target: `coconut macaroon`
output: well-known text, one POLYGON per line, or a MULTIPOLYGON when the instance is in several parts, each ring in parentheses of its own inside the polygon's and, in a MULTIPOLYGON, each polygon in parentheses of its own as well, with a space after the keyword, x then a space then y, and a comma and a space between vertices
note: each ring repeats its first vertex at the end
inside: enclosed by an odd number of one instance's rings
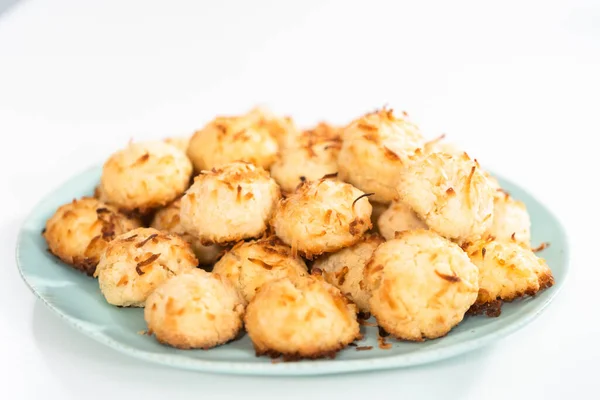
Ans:
POLYGON ((165 233, 152 228, 138 228, 119 236, 109 243, 101 257, 94 275, 98 279, 101 291, 108 303, 119 306, 126 306, 143 307, 147 297, 153 292, 156 287, 170 277, 195 268, 198 262, 188 243, 177 235, 165 233))
POLYGON ((529 249, 515 242, 492 240, 477 240, 464 246, 471 260, 479 268, 479 293, 476 302, 470 312, 477 314, 485 312, 489 316, 500 316, 500 309, 503 301, 510 301, 526 295, 534 295, 539 291, 553 285, 554 279, 551 271, 545 261, 537 256, 529 249))
POLYGON ((247 115, 216 118, 200 130, 194 133, 188 146, 187 154, 197 170, 206 170, 221 166, 236 161, 248 162, 267 169, 275 162, 279 148, 277 140, 271 133, 269 125, 255 115, 247 115))
MULTIPOLYGON (((443 153, 456 158, 463 158, 469 155, 465 151, 456 145, 450 142, 444 141, 445 135, 441 135, 441 136, 426 143, 423 150, 425 154, 439 153, 443 153)), ((490 185, 496 190, 501 190, 500 184, 496 178, 492 176, 488 171, 482 170, 482 172, 486 177, 489 181, 490 185)), ((473 161, 477 164, 477 159, 473 161)))
POLYGON ((372 227, 370 218, 372 209, 366 194, 347 183, 326 179, 305 183, 288 197, 280 201, 271 221, 271 225, 278 236, 295 251, 297 250, 307 258, 311 259, 315 256, 328 252, 333 252, 352 245, 358 242, 363 234, 372 227))
POLYGON ((274 236, 264 239, 247 242, 240 242, 229 251, 215 264, 213 272, 229 279, 246 300, 250 301, 261 286, 267 282, 285 277, 293 280, 298 277, 308 275, 307 267, 301 258, 292 254, 291 249, 274 236))
POLYGON ((339 178, 366 192, 374 193, 371 200, 382 203, 389 203, 397 197, 396 189, 399 171, 407 166, 415 152, 424 145, 425 141, 417 127, 407 119, 406 115, 399 117, 394 116, 392 110, 383 109, 364 116, 351 123, 343 132, 343 144, 338 157, 339 178))
POLYGON ((257 106, 250 110, 246 115, 247 118, 254 119, 258 125, 266 128, 271 135, 278 143, 281 149, 289 145, 294 143, 301 132, 297 127, 292 118, 288 116, 277 116, 269 109, 263 106, 257 106))
POLYGON ((93 275, 102 253, 110 241, 117 236, 140 226, 140 222, 136 219, 125 216, 112 207, 94 198, 84 197, 61 206, 46 223, 43 235, 48 245, 50 252, 66 263, 89 275, 93 275))
POLYGON ((375 317, 379 325, 398 339, 417 341, 432 339, 443 336, 462 320, 466 312, 477 299, 478 291, 478 269, 460 247, 432 231, 423 230, 401 232, 396 239, 385 242, 376 249, 365 270, 366 287, 372 293, 369 302, 371 312, 375 317))
POLYGON ((464 155, 465 151, 455 144, 451 142, 444 140, 446 135, 445 134, 436 138, 425 143, 423 149, 425 154, 438 153, 444 153, 456 157, 460 158, 464 155))
POLYGON ((316 128, 304 132, 294 140, 292 144, 282 150, 277 160, 271 167, 271 175, 281 187, 284 192, 292 193, 301 182, 317 180, 325 176, 332 175, 338 173, 337 159, 341 144, 341 139, 339 130, 332 127, 325 123, 320 123, 316 128))
POLYGON ((529 214, 524 203, 513 198, 507 192, 498 191, 494 198, 494 213, 491 224, 487 230, 485 235, 493 237, 501 241, 513 241, 524 244, 528 247, 530 246, 531 232, 530 234, 531 223, 529 214))
POLYGON ((494 190, 476 162, 472 161, 466 154, 459 158, 454 157, 441 153, 432 153, 416 161, 400 174, 398 185, 398 191, 400 200, 412 208, 416 213, 429 227, 447 238, 459 240, 464 240, 470 237, 483 234, 492 222, 494 190))
POLYGON ((242 318, 244 311, 244 301, 229 281, 218 275, 209 273, 199 269, 193 269, 169 279, 156 288, 147 299, 144 315, 148 327, 149 333, 153 333, 159 342, 181 349, 188 349, 197 348, 208 349, 227 342, 235 338, 242 327, 242 318))
POLYGON ((106 198, 107 202, 127 211, 137 211, 143 214, 169 203, 182 194, 188 186, 192 172, 192 165, 184 153, 173 145, 160 141, 131 143, 126 148, 115 153, 108 159, 104 165, 101 178, 101 193, 106 198))
POLYGON ((258 355, 283 356, 288 359, 330 357, 360 336, 356 313, 356 307, 347 300, 336 287, 314 277, 308 276, 295 279, 284 278, 269 282, 262 286, 247 308, 244 319, 245 327, 258 355))
POLYGON ((204 171, 196 177, 194 183, 182 198, 180 214, 182 228, 187 232, 197 237, 205 244, 225 244, 260 236, 265 232, 269 220, 281 195, 279 187, 264 169, 253 165, 241 162, 235 162, 210 171, 204 171))
POLYGON ((381 236, 373 234, 374 235, 367 235, 359 242, 352 246, 324 256, 316 260, 312 268, 313 275, 320 275, 329 283, 335 286, 353 302, 354 302, 360 311, 365 312, 370 312, 369 301, 370 295, 363 280, 365 266, 375 250, 384 240, 381 236))
POLYGON ((395 239, 395 233, 409 230, 423 229, 427 229, 427 226, 412 209, 412 208, 403 202, 399 201, 394 201, 389 206, 380 216, 377 222, 378 229, 382 236, 387 240, 395 239))
POLYGON ((171 137, 164 139, 164 142, 172 145, 176 147, 180 150, 185 154, 187 152, 188 144, 189 146, 190 137, 178 136, 173 136, 175 137, 171 137))
POLYGON ((222 253, 223 247, 216 245, 203 245, 198 238, 186 232, 181 223, 180 218, 181 199, 177 199, 168 206, 157 211, 151 223, 151 227, 165 232, 177 234, 190 244, 200 264, 206 266, 214 264, 222 253))
POLYGON ((502 191, 502 189, 498 180, 487 171, 484 170, 482 171, 484 175, 488 180, 489 185, 491 186, 493 190, 498 191, 502 191))

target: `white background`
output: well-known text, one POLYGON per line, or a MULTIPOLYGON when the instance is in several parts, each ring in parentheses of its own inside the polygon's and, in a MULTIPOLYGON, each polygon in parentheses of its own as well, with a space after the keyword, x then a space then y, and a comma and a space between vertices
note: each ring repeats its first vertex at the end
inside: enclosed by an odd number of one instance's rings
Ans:
POLYGON ((596 1, 427 1, 423 2, 265 1, 31 1, 22 2, 0 17, 0 224, 0 398, 141 398, 145 400, 183 397, 212 399, 221 397, 370 398, 390 391, 393 398, 527 399, 598 398, 599 323, 597 302, 600 264, 598 256, 598 137, 600 133, 600 4, 596 1), (571 241, 571 273, 566 286, 549 309, 529 326, 488 348, 448 361, 418 368, 315 378, 232 377, 171 370, 136 361, 104 347, 77 333, 44 308, 20 281, 14 261, 15 238, 22 220, 41 197, 72 175, 101 160, 130 139, 188 134, 218 113, 240 112, 262 102, 280 113, 292 113, 303 126, 324 118, 338 124, 383 104, 408 111, 431 137, 444 132, 480 159, 484 165, 523 186, 549 206, 565 224, 571 241))

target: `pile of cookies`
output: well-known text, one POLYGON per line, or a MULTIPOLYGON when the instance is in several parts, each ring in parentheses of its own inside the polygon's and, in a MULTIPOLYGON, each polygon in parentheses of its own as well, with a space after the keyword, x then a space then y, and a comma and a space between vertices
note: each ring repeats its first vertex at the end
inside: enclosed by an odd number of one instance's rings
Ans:
POLYGON ((442 138, 427 140, 406 114, 396 115, 387 108, 363 115, 342 128, 322 123, 309 130, 299 130, 290 118, 279 117, 260 107, 242 115, 216 118, 191 137, 129 144, 106 160, 94 197, 84 197, 61 206, 47 222, 44 236, 51 252, 67 264, 98 279, 100 290, 109 304, 124 307, 143 307, 148 329, 161 343, 183 349, 215 347, 232 340, 245 328, 258 354, 291 358, 315 358, 334 354, 360 337, 358 312, 373 315, 380 327, 399 340, 420 341, 444 336, 469 313, 498 316, 503 302, 534 294, 554 284, 552 274, 545 261, 536 256, 530 245, 530 219, 524 204, 511 197, 474 159, 442 138))

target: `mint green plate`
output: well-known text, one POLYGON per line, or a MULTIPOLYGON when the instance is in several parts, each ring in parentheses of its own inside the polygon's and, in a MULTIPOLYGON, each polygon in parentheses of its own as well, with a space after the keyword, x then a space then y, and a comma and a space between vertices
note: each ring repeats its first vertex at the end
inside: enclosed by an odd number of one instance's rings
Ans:
POLYGON ((361 352, 350 346, 332 360, 324 360, 274 363, 268 358, 255 356, 251 343, 247 335, 239 340, 211 350, 180 350, 160 345, 154 338, 137 333, 146 328, 142 309, 115 308, 106 303, 98 288, 97 281, 64 265, 49 253, 41 233, 46 221, 60 205, 83 195, 92 195, 94 187, 99 180, 101 170, 98 166, 71 179, 45 198, 25 221, 20 233, 17 246, 17 262, 23 279, 35 294, 52 310, 77 330, 114 349, 140 359, 173 367, 201 371, 237 374, 272 375, 317 375, 412 366, 440 360, 473 350, 502 338, 530 322, 548 306, 564 283, 568 269, 568 247, 565 232, 555 217, 542 204, 515 185, 500 179, 500 184, 515 197, 526 203, 532 219, 532 243, 550 242, 551 246, 540 253, 547 261, 555 276, 556 285, 534 297, 505 304, 499 318, 468 317, 445 337, 421 343, 400 342, 390 339, 393 348, 386 350, 379 349, 377 343, 377 329, 373 327, 362 327, 365 339, 359 342, 359 346, 373 346, 372 350, 361 352))

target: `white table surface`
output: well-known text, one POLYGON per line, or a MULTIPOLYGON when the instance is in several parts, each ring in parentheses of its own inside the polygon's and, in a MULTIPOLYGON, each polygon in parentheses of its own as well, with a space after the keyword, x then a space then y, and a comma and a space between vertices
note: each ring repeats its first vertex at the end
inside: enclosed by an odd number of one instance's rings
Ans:
POLYGON ((598 398, 599 319, 597 303, 600 263, 598 255, 598 137, 600 133, 600 4, 594 1, 415 2, 273 1, 97 1, 22 1, 0 16, 0 222, 0 399, 176 398, 277 397, 298 398, 367 398, 387 392, 395 398, 526 399, 598 398), (269 104, 275 111, 293 114, 303 126, 324 118, 340 123, 386 103, 398 109, 407 109, 430 137, 444 132, 479 158, 485 166, 526 187, 558 215, 568 230, 572 249, 571 272, 566 286, 548 310, 538 319, 520 331, 490 347, 452 360, 416 368, 315 378, 236 377, 171 370, 137 361, 112 351, 71 329, 44 307, 20 281, 14 259, 16 235, 22 220, 41 197, 76 172, 100 161, 128 140, 190 133, 216 114, 242 112, 256 103, 269 104))

